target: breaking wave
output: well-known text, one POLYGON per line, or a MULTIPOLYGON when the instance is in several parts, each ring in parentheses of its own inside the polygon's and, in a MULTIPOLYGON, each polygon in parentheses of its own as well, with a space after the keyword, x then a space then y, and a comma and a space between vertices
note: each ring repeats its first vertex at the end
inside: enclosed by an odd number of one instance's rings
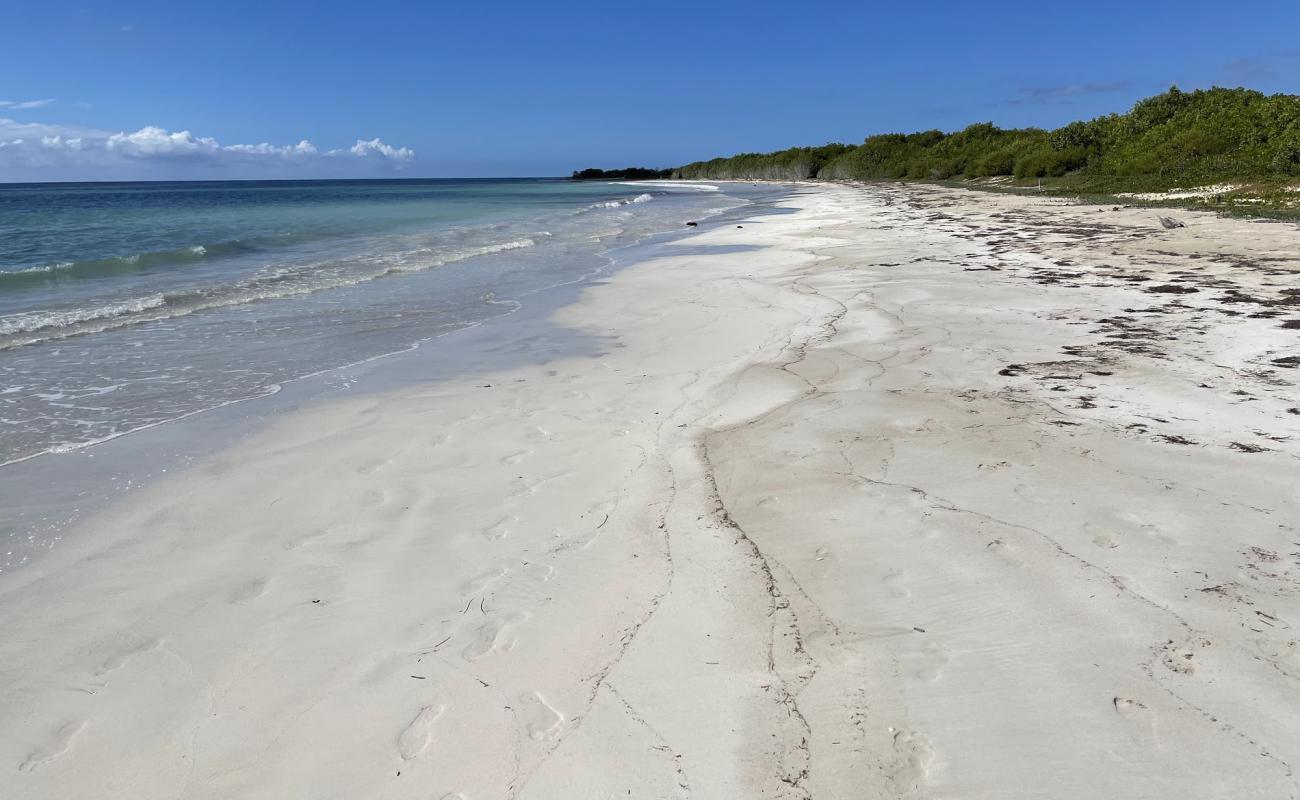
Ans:
POLYGON ((633 197, 616 199, 602 202, 598 202, 588 206, 588 210, 593 210, 607 208, 617 208, 629 205, 648 202, 654 199, 654 195, 647 193, 643 193, 633 197))
MULTIPOLYGON (((236 283, 115 300, 79 308, 29 311, 0 317, 0 350, 182 316, 200 311, 308 294, 324 290, 349 286, 388 276, 423 271, 472 258, 535 246, 536 238, 521 238, 513 240, 438 253, 431 248, 337 263, 322 263, 272 268, 236 283)), ((539 232, 536 237, 550 236, 549 232, 539 232)))

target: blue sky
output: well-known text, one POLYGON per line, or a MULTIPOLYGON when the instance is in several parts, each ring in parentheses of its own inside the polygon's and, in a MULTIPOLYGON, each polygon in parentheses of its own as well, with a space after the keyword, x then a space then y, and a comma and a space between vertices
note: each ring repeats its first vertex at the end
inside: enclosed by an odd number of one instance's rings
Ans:
POLYGON ((1300 3, 1295 0, 1143 2, 831 2, 526 2, 256 3, 64 3, 10 3, 0 23, 0 180, 233 177, 558 175, 584 166, 668 165, 735 152, 846 140, 891 130, 954 129, 976 121, 1045 127, 1126 108, 1176 82, 1182 88, 1246 85, 1267 92, 1300 92, 1300 3))

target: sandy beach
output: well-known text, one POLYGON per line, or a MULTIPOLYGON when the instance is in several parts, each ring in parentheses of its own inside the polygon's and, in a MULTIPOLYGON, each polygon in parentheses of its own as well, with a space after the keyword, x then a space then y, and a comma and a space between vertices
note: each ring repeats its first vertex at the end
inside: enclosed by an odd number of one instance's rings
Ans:
POLYGON ((775 213, 701 228, 588 289, 551 321, 600 344, 597 351, 286 412, 250 438, 152 484, 84 522, 57 550, 0 580, 0 795, 16 798, 400 798, 486 800, 501 798, 999 798, 1300 798, 1300 633, 1300 249, 1296 225, 1179 212, 1187 227, 1165 231, 1152 211, 932 187, 798 185, 775 213))

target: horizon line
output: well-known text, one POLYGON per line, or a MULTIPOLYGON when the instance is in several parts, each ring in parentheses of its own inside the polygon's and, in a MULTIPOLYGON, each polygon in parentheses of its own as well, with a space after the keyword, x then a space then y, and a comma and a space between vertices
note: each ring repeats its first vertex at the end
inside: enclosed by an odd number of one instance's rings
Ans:
POLYGON ((477 180, 482 181, 499 180, 503 181, 516 180, 575 180, 569 175, 537 175, 521 176, 469 176, 411 177, 389 178, 385 177, 335 178, 215 178, 193 179, 138 179, 82 180, 18 181, 8 181, 0 179, 0 187, 60 185, 111 184, 208 183, 303 183, 341 181, 406 182, 436 180, 477 180))

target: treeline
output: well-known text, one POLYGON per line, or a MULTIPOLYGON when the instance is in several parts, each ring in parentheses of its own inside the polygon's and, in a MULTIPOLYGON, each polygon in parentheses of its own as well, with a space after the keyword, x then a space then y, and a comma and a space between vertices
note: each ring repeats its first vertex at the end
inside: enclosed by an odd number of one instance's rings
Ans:
POLYGON ((938 131, 870 136, 860 146, 836 144, 761 154, 744 154, 686 165, 673 172, 675 178, 716 179, 838 180, 974 178, 1004 176, 1020 179, 1078 177, 1101 183, 1152 186, 1300 175, 1300 96, 1266 95, 1253 90, 1216 88, 1185 93, 1174 87, 1165 93, 1139 101, 1130 112, 1071 123, 1055 130, 999 128, 990 123, 979 123, 952 134, 938 131))
POLYGON ((674 169, 655 169, 640 167, 631 167, 617 170, 605 170, 594 168, 583 169, 572 173, 571 179, 576 180, 635 180, 666 179, 672 177, 674 169))
POLYGON ((748 179, 787 180, 801 180, 817 178, 832 163, 857 149, 853 146, 841 144, 829 144, 819 147, 793 148, 772 153, 750 153, 689 164, 674 171, 674 177, 689 179, 743 180, 748 179))

